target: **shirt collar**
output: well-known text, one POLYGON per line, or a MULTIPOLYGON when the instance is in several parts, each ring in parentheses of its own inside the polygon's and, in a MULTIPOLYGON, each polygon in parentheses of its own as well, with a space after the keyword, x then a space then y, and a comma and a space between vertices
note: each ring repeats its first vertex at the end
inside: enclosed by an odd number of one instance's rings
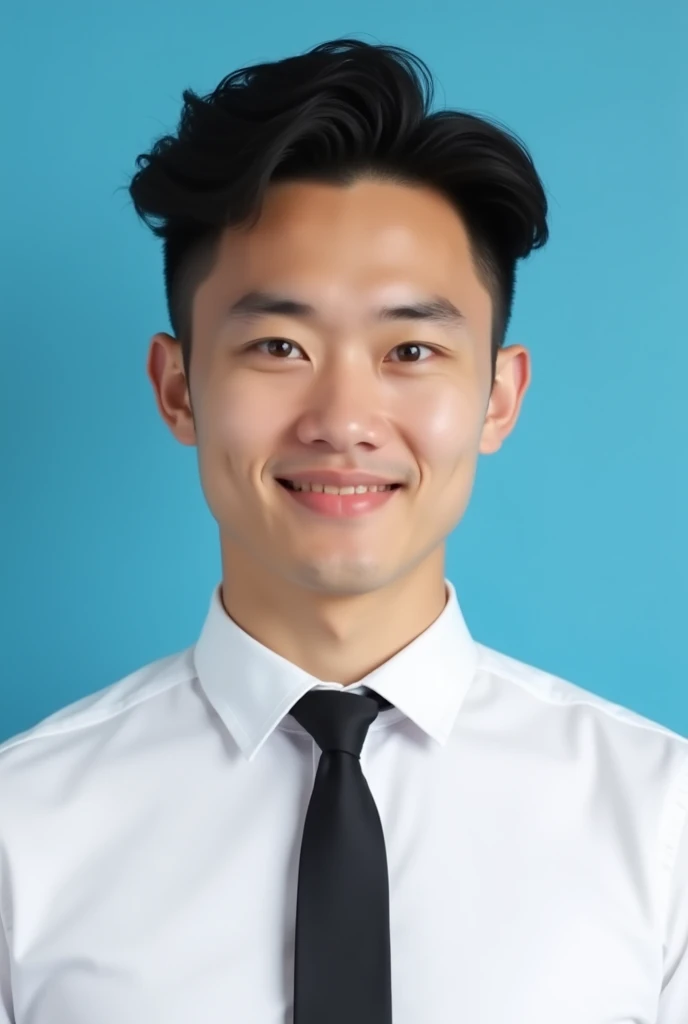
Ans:
MULTIPOLYGON (((340 685, 317 679, 250 636, 226 612, 221 599, 221 584, 217 584, 212 592, 208 613, 193 652, 196 672, 204 691, 247 759, 252 760, 273 731, 282 724, 294 704, 309 690, 319 686, 336 687, 340 685)), ((359 686, 371 688, 393 704, 394 708, 380 713, 371 730, 406 716, 441 745, 447 741, 461 705, 473 679, 478 659, 477 649, 464 620, 453 584, 445 578, 447 602, 439 617, 422 633, 399 652, 347 690, 353 690, 359 686)), ((303 728, 291 717, 287 727, 300 732, 303 728)))

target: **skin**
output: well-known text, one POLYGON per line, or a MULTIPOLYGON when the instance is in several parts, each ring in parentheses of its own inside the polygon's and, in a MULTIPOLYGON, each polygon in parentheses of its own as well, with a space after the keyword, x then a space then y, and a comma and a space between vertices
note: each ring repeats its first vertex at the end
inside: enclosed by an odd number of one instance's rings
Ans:
POLYGON ((515 426, 531 373, 529 352, 520 344, 499 350, 495 387, 490 391, 491 297, 476 275, 463 222, 445 198, 428 188, 362 180, 347 188, 303 181, 270 186, 258 225, 250 229, 228 229, 222 237, 215 266, 196 291, 193 304, 190 387, 185 379, 180 344, 162 331, 151 338, 147 367, 160 415, 180 444, 197 447, 201 486, 219 528, 222 560, 222 599, 226 612, 252 637, 320 680, 351 686, 396 654, 433 623, 447 603, 444 583, 446 538, 461 520, 470 499, 479 455, 495 453, 515 426), (358 518, 339 520, 317 517, 297 504, 273 479, 298 469, 364 469, 406 484, 383 508, 358 518), (253 288, 279 291, 317 307, 318 318, 304 319, 281 314, 238 321, 227 319, 227 309, 253 288), (417 321, 377 322, 370 315, 376 305, 409 303, 439 294, 448 298, 465 314, 460 328, 417 321))

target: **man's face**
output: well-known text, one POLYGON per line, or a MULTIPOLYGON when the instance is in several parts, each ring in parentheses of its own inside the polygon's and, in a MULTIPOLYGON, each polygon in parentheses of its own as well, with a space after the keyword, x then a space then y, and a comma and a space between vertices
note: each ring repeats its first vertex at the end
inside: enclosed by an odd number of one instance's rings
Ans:
POLYGON ((163 413, 180 442, 197 445, 201 482, 210 510, 219 524, 225 569, 330 594, 361 593, 382 587, 442 554, 446 537, 461 519, 470 498, 479 452, 495 451, 514 424, 527 382, 527 352, 520 350, 520 367, 515 376, 506 367, 507 390, 490 399, 491 297, 476 275, 463 222, 448 202, 431 190, 362 180, 350 188, 305 182, 271 185, 258 225, 249 230, 226 230, 213 269, 195 293, 192 322, 191 403, 172 415, 170 396, 182 365, 177 346, 169 336, 157 335, 157 388, 163 413), (334 519, 303 508, 276 480, 294 471, 327 469, 362 469, 403 484, 382 507, 362 516, 334 519), (233 303, 252 291, 266 291, 314 306, 317 314, 307 317, 278 314, 242 319, 228 316, 233 303), (407 305, 441 296, 464 314, 460 323, 375 319, 376 307, 407 305), (494 400, 499 403, 495 416, 485 418, 494 400))

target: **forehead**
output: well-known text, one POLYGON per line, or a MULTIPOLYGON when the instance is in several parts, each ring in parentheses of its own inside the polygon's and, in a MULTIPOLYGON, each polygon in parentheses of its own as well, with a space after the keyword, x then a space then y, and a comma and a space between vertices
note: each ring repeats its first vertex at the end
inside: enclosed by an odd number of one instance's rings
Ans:
POLYGON ((491 304, 488 292, 476 275, 467 231, 458 213, 447 199, 429 188, 364 180, 345 186, 308 182, 281 183, 268 187, 258 223, 250 228, 228 228, 220 239, 213 270, 199 290, 200 303, 227 300, 248 290, 270 287, 276 290, 303 290, 304 296, 318 306, 353 310, 384 299, 393 300, 396 286, 445 295, 460 307, 477 333, 490 326, 491 304))

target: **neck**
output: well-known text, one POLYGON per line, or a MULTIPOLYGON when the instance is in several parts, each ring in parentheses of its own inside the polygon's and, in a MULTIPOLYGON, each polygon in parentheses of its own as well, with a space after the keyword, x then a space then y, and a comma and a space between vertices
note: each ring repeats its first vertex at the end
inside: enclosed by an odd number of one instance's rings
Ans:
POLYGON ((223 553, 223 579, 221 595, 225 611, 242 629, 259 642, 320 681, 354 685, 395 655, 429 627, 438 617, 446 605, 447 595, 444 580, 444 550, 440 547, 431 557, 405 576, 385 582, 376 589, 353 593, 307 587, 265 571, 263 566, 242 564, 242 552, 223 553))

